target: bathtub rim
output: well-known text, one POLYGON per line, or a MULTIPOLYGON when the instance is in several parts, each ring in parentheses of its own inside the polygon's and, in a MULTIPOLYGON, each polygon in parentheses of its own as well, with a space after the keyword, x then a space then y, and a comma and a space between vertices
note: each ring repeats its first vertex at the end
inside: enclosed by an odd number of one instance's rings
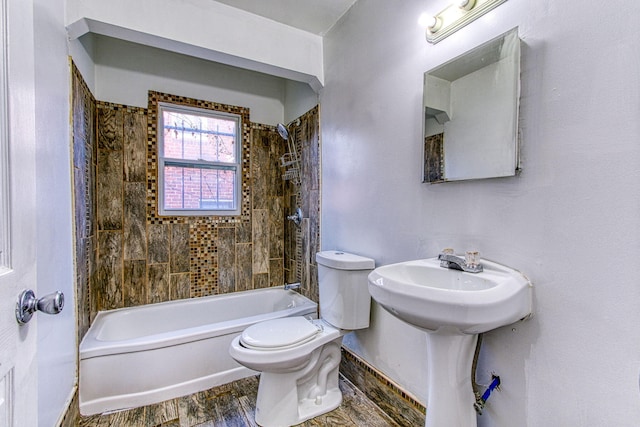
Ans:
POLYGON ((283 286, 271 287, 195 298, 200 302, 204 300, 237 298, 245 294, 267 292, 275 290, 281 290, 297 300, 302 300, 304 304, 282 310, 234 319, 215 323, 217 328, 212 329, 210 324, 203 325, 122 340, 103 341, 96 338, 100 332, 100 324, 104 322, 104 318, 115 313, 166 305, 181 304, 187 304, 195 300, 191 298, 143 305, 144 306, 126 307, 109 310, 99 311, 81 342, 79 346, 79 360, 84 360, 92 358, 122 353, 129 353, 178 345, 194 341, 206 339, 213 336, 230 334, 244 329, 249 325, 257 322, 274 318, 300 315, 304 316, 309 315, 317 319, 318 311, 318 304, 298 292, 291 290, 285 290, 283 286), (176 331, 180 331, 178 336, 176 331))

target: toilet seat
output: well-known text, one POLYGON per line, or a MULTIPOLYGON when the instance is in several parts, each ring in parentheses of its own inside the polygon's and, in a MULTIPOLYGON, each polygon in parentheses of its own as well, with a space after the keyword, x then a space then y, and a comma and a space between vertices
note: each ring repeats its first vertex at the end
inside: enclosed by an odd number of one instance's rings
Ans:
POLYGON ((242 346, 251 349, 266 351, 275 350, 280 350, 298 346, 314 339, 322 328, 305 318, 300 316, 269 320, 254 324, 243 331, 240 337, 240 342, 242 346))

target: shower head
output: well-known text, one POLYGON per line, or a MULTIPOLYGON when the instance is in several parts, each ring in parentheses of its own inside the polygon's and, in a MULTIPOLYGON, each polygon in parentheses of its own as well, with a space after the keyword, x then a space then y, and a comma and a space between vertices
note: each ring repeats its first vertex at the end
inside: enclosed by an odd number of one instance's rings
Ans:
POLYGON ((289 137, 289 133, 286 126, 284 124, 280 123, 278 123, 277 126, 277 130, 280 136, 284 139, 288 141, 289 137))

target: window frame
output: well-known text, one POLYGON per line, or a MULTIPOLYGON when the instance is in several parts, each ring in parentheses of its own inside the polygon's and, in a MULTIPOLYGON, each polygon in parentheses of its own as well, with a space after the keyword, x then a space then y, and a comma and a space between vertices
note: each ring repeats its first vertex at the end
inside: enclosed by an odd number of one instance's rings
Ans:
POLYGON ((212 109, 190 106, 168 102, 159 102, 157 118, 157 161, 158 185, 157 189, 158 195, 157 206, 159 216, 186 216, 190 217, 213 216, 241 216, 242 204, 242 146, 243 142, 242 129, 242 115, 212 109), (234 146, 236 163, 168 158, 164 156, 164 111, 169 111, 181 114, 188 114, 235 121, 235 131, 236 135, 234 146), (165 209, 165 189, 164 172, 165 166, 172 166, 201 169, 211 169, 221 171, 233 171, 235 176, 234 183, 234 195, 233 199, 235 208, 231 209, 165 209))

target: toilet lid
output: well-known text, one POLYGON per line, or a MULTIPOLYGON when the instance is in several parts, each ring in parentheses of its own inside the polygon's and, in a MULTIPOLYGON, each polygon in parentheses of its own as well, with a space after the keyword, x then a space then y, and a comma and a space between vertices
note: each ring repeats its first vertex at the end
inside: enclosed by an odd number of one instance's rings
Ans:
POLYGON ((297 316, 270 320, 258 323, 248 327, 242 332, 240 341, 245 347, 267 350, 295 346, 311 340, 320 330, 317 326, 307 319, 301 316, 297 316))

